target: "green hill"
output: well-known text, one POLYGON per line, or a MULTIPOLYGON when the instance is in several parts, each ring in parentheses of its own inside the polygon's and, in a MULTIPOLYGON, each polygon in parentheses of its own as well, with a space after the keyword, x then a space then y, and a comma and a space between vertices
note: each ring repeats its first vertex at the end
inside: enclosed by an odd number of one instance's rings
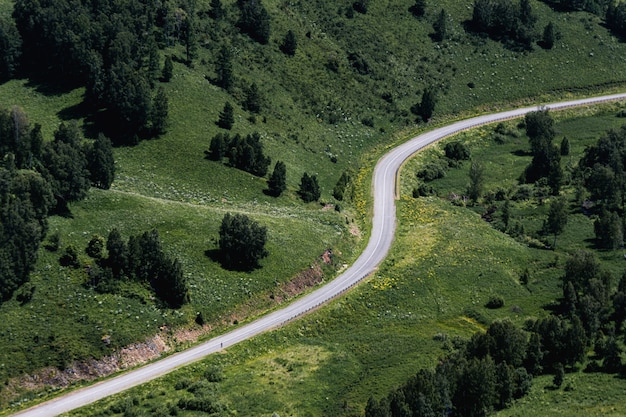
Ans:
MULTIPOLYGON (((553 21, 559 35, 553 49, 543 49, 534 41, 532 51, 517 51, 498 41, 465 30, 472 15, 472 1, 443 1, 428 5, 425 17, 417 18, 409 10, 414 1, 368 1, 365 14, 358 12, 349 1, 263 1, 271 23, 268 43, 258 43, 236 28, 239 12, 235 2, 223 1, 226 15, 220 21, 210 17, 211 3, 203 0, 196 4, 198 51, 191 65, 185 65, 186 47, 179 41, 159 50, 160 62, 167 56, 175 57, 172 81, 158 83, 169 97, 169 116, 166 132, 158 138, 115 149, 117 176, 110 190, 91 190, 85 200, 70 204, 71 217, 50 217, 50 234, 59 233, 62 248, 73 243, 79 250, 82 264, 93 262, 82 252, 94 233, 105 237, 114 226, 126 237, 157 227, 166 251, 181 260, 190 286, 190 303, 179 310, 158 309, 148 290, 130 284, 121 295, 98 294, 84 284, 88 277, 83 269, 69 271, 58 264, 59 254, 42 249, 31 281, 35 288, 31 301, 23 305, 14 297, 0 306, 0 381, 48 366, 67 366, 72 360, 107 355, 124 346, 158 333, 173 339, 167 328, 192 327, 199 311, 210 326, 222 329, 277 305, 284 284, 320 262, 321 255, 329 248, 335 255, 332 265, 322 265, 325 280, 357 255, 367 233, 368 177, 377 154, 421 127, 411 110, 428 87, 437 93, 433 124, 519 102, 541 103, 557 97, 594 93, 620 86, 626 77, 626 45, 610 33, 599 16, 584 11, 558 12, 541 2, 532 0, 538 41, 544 26, 553 21), (212 137, 225 131, 215 125, 226 102, 233 104, 235 121, 230 134, 259 132, 266 152, 274 162, 282 160, 287 166, 287 192, 277 199, 266 195, 267 180, 204 158, 212 137), (204 254, 217 247, 219 223, 225 212, 243 212, 268 227, 270 256, 261 262, 262 268, 246 273, 227 271, 204 254), (303 172, 318 175, 324 203, 339 203, 341 212, 319 204, 302 204, 296 193, 303 172), (215 84, 221 48, 231 51, 234 85, 229 92, 215 84), (345 170, 352 170, 351 192, 346 201, 338 202, 331 196, 334 185, 345 170), (430 38, 442 7, 448 15, 448 36, 439 43, 430 38), (245 110, 248 91, 253 82, 258 88, 261 103, 258 113, 245 110), (298 42, 293 56, 281 52, 281 45, 290 29, 298 42)), ((45 140, 51 140, 59 122, 78 118, 88 140, 95 138, 94 115, 84 104, 84 87, 60 88, 24 78, 6 81, 0 85, 0 106, 22 106, 32 125, 40 122, 45 140)), ((2 393, 3 407, 20 388, 14 379, 2 393)), ((0 1, 0 16, 7 17, 12 2, 0 1)))

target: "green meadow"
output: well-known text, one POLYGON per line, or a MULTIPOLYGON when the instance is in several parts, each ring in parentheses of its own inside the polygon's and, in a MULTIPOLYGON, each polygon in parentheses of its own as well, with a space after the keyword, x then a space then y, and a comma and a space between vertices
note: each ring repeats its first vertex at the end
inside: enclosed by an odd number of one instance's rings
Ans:
MULTIPOLYGON (((414 1, 372 2, 367 14, 345 17, 351 2, 264 0, 271 17, 272 36, 268 45, 260 45, 223 23, 202 19, 199 55, 191 67, 175 61, 172 81, 162 84, 169 98, 168 132, 158 138, 115 149, 116 179, 110 191, 92 189, 85 200, 70 205, 71 216, 50 218, 49 231, 60 235, 61 247, 77 245, 84 268, 72 271, 58 266, 59 253, 42 248, 30 282, 36 287, 32 301, 22 306, 15 298, 0 305, 0 379, 6 388, 0 392, 0 407, 5 413, 57 392, 57 387, 29 389, 15 379, 48 366, 66 367, 75 360, 100 358, 159 333, 181 349, 187 342, 173 340, 177 330, 200 331, 194 321, 199 311, 212 331, 199 337, 204 339, 278 306, 281 286, 318 263, 327 248, 336 255, 331 265, 322 265, 324 280, 332 279, 343 264, 355 259, 368 235, 371 185, 369 180, 374 163, 385 150, 415 133, 463 117, 526 103, 540 104, 559 99, 621 90, 626 74, 626 45, 610 34, 597 16, 582 12, 559 13, 538 1, 531 2, 541 28, 553 20, 561 36, 553 49, 517 53, 494 41, 464 32, 463 22, 471 18, 471 2, 446 0, 428 8, 426 17, 417 20, 407 11, 414 1), (147 289, 129 284, 121 295, 99 294, 85 286, 90 259, 82 251, 94 234, 105 236, 116 226, 124 238, 156 227, 167 253, 181 259, 190 287, 191 302, 179 310, 158 309, 147 289), (267 155, 286 164, 288 191, 277 199, 263 193, 268 181, 203 158, 213 136, 223 131, 215 123, 226 101, 235 107, 235 124, 230 134, 260 132, 267 155), (226 212, 246 213, 268 229, 268 257, 251 273, 225 271, 205 253, 216 248, 220 221, 226 212), (233 49, 236 87, 230 94, 212 84, 217 53, 223 44, 233 49), (439 97, 431 125, 417 124, 410 110, 428 86, 435 86, 439 97), (318 175, 322 191, 321 204, 302 204, 296 193, 303 172, 318 175), (439 44, 428 37, 441 6, 451 15, 452 37, 439 44), (264 99, 260 113, 255 115, 242 109, 243 89, 255 81, 264 99), (335 202, 331 190, 345 169, 353 173, 348 201, 335 202), (295 32, 299 46, 294 57, 284 56, 278 46, 289 29, 295 32), (355 53, 368 63, 368 73, 358 73, 347 57, 355 53), (340 204, 340 212, 325 204, 340 204)), ((175 403, 189 391, 174 386, 198 382, 206 370, 217 364, 223 371, 223 380, 210 386, 213 398, 236 415, 360 415, 368 396, 380 397, 406 380, 420 366, 430 367, 454 337, 467 337, 498 317, 510 317, 517 323, 546 313, 542 307, 560 294, 558 264, 593 235, 593 224, 582 214, 572 214, 556 253, 533 249, 494 230, 473 211, 436 198, 412 199, 419 164, 442 153, 438 144, 413 159, 403 168, 398 233, 391 256, 364 285, 299 321, 140 388, 92 406, 89 414, 123 414, 126 406, 148 415, 165 403, 175 403), (483 306, 492 294, 504 297, 506 308, 492 311, 483 306), (519 275, 529 266, 533 277, 527 287, 519 285, 519 275)), ((82 108, 83 88, 65 91, 19 79, 0 84, 0 106, 22 106, 32 124, 41 123, 44 137, 49 140, 60 122, 77 118, 89 140, 97 135, 82 108)), ((458 135, 491 172, 487 189, 510 188, 529 161, 526 139, 513 121, 506 126, 518 134, 500 145, 493 142, 493 125, 458 135)), ((572 145, 571 163, 607 128, 621 125, 617 105, 558 114, 558 138, 567 137, 572 145)), ((440 195, 463 192, 468 184, 467 163, 433 184, 440 195)), ((529 231, 539 228, 548 206, 543 206, 518 207, 516 215, 529 231)), ((604 252, 601 257, 613 271, 620 271, 622 253, 604 252)), ((162 56, 184 57, 184 47, 177 45, 162 51, 162 56)), ((557 393, 536 388, 532 394, 551 402, 557 393)), ((12 2, 0 0, 0 13, 7 15, 12 2)), ((565 416, 575 405, 569 400, 562 403, 565 416)), ((209 1, 199 1, 199 10, 208 10, 209 1)), ((581 387, 592 376, 579 375, 581 387)), ((526 407, 517 414, 533 413, 526 407)))

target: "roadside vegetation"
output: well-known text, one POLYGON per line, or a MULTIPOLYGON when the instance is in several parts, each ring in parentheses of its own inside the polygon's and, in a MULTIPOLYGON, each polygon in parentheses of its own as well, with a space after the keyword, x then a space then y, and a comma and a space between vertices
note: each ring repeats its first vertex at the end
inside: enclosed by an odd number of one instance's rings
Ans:
MULTIPOLYGON (((301 291, 283 293, 287 283, 316 270, 315 282, 330 278, 357 255, 367 233, 371 163, 389 145, 433 123, 525 101, 599 92, 619 86, 626 74, 619 28, 606 27, 604 10, 566 10, 552 3, 520 1, 510 21, 497 22, 467 5, 447 0, 438 4, 405 1, 388 6, 375 1, 345 2, 209 1, 165 2, 159 10, 133 9, 128 1, 109 5, 120 18, 117 26, 85 6, 70 13, 30 10, 36 3, 16 1, 23 14, 14 28, 10 22, 13 1, 0 1, 3 47, 0 101, 7 115, 21 114, 32 152, 34 136, 50 149, 48 167, 65 148, 54 132, 79 129, 75 148, 85 155, 85 168, 110 157, 95 158, 95 152, 113 142, 114 171, 85 169, 80 187, 63 189, 57 180, 44 209, 28 220, 39 222, 25 278, 7 280, 0 310, 0 352, 1 408, 67 385, 74 361, 114 356, 126 346, 159 336, 171 350, 192 341, 181 336, 181 328, 197 335, 245 321, 301 291), (246 268, 224 261, 219 227, 228 213, 247 215, 266 243, 246 268), (134 240, 138 259, 143 259, 141 246, 160 246, 160 260, 141 260, 139 269, 110 262, 113 247, 106 244, 115 228, 128 248, 134 240), (171 301, 152 277, 167 269, 180 291, 171 301), (28 14, 34 23, 45 14, 58 23, 39 33, 24 31, 28 14), (52 378, 28 393, 29 375, 46 366, 52 378), (504 39, 492 36, 500 24, 516 26, 504 39), (151 36, 139 39, 132 24, 153 29, 151 36), (38 45, 22 56, 16 32, 24 45, 38 45), (84 35, 63 39, 61 27, 84 35), (92 33, 72 22, 90 23, 92 33)), ((497 143, 480 159, 474 132, 454 138, 469 149, 451 145, 445 168, 435 146, 405 170, 398 245, 395 253, 368 285, 299 323, 232 349, 233 359, 225 359, 222 386, 236 387, 257 346, 270 357, 280 342, 280 357, 317 358, 318 375, 300 379, 319 383, 312 404, 297 404, 287 387, 259 410, 259 393, 232 398, 218 388, 215 401, 243 414, 304 409, 332 414, 360 414, 371 395, 378 400, 416 371, 409 363, 429 368, 441 352, 442 338, 467 337, 496 319, 509 316, 509 307, 521 306, 513 321, 520 326, 523 315, 542 315, 542 306, 559 296, 558 268, 541 266, 565 263, 566 254, 595 237, 583 214, 569 214, 567 224, 543 227, 554 194, 565 194, 570 212, 574 201, 568 168, 578 163, 583 147, 595 142, 577 137, 585 132, 595 140, 608 122, 582 118, 564 142, 559 133, 549 144, 559 148, 562 190, 547 181, 538 193, 531 184, 519 185, 519 193, 531 192, 530 200, 508 207, 512 214, 504 228, 499 188, 508 192, 521 176, 555 168, 552 146, 534 162, 522 129, 511 123, 478 131, 497 143), (493 228, 478 228, 466 207, 483 215, 491 194, 497 209, 493 228), (500 246, 454 246, 465 223, 466 243, 484 232, 482 242, 500 242, 500 246), (300 337, 332 335, 339 341, 303 349, 300 337), (459 279, 451 285, 434 253, 466 268, 448 272, 459 279), (470 254, 504 261, 491 271, 471 271, 485 260, 470 254), (529 272, 528 288, 516 284, 526 263, 538 266, 529 272), (432 216, 461 224, 432 230, 432 216), (492 286, 473 286, 478 277, 495 280, 492 286), (431 306, 415 306, 414 299, 430 299, 431 306), (361 328, 365 316, 378 332, 361 328), (417 279, 437 276, 432 287, 417 279), (343 325, 355 328, 355 336, 344 335, 343 325), (558 259, 544 247, 555 246, 558 259), (416 282, 403 288, 408 275, 416 282), (384 359, 390 346, 398 351, 384 359), (490 302, 503 308, 483 309, 490 302), (440 201, 453 193, 459 199, 440 201)), ((14 153, 18 179, 30 175, 60 177, 29 164, 38 157, 10 147, 14 126, 8 123, 1 139, 2 154, 14 153)), ((191 384, 176 391, 204 398, 208 387, 190 390, 191 384)), ((615 7, 608 16, 616 23, 622 7, 615 7)), ((608 267, 617 277, 621 272, 611 260, 608 267)), ((132 364, 117 363, 102 374, 132 364)), ((601 227, 611 228, 610 213, 601 227)), ((602 263, 611 256, 599 252, 602 263)))

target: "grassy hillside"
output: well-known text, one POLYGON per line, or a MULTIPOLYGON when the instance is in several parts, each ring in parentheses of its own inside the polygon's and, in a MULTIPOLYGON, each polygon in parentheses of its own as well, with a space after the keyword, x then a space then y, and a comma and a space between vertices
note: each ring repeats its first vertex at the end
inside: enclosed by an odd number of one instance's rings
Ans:
MULTIPOLYGON (((309 416, 325 415, 360 416, 368 396, 381 397, 405 381, 421 367, 429 367, 450 348, 456 337, 467 337, 496 319, 506 317, 519 324, 530 318, 548 315, 545 307, 561 294, 561 266, 570 253, 581 248, 592 249, 593 228, 591 219, 573 211, 557 251, 534 249, 499 232, 469 209, 455 206, 444 199, 403 197, 399 202, 400 225, 391 256, 371 278, 341 299, 293 324, 236 346, 219 355, 128 392, 97 403, 71 415, 118 415, 124 411, 151 414, 174 408, 183 399, 198 394, 197 387, 218 368, 221 377, 208 385, 212 403, 223 407, 223 414, 309 416), (493 294, 505 298, 505 308, 494 310, 486 308, 485 304, 493 294), (524 268, 531 270, 531 279, 526 287, 519 282, 524 268)), ((576 371, 567 374, 562 388, 554 390, 550 376, 535 378, 531 393, 500 414, 575 416, 583 408, 592 415, 619 415, 624 413, 622 380, 613 375, 591 374, 576 371)), ((555 128, 571 139, 573 161, 608 128, 621 126, 624 120, 614 116, 619 107, 606 108, 590 118, 591 108, 565 113, 555 128)), ((493 127, 486 127, 448 139, 461 139, 470 146, 473 156, 496 168, 499 163, 522 163, 523 158, 509 151, 526 146, 521 140, 505 145, 495 145, 489 139, 493 127)), ((464 187, 467 168, 449 171, 446 181, 435 182, 442 196, 447 189, 464 187)), ((434 158, 443 146, 437 145, 411 161, 404 171, 405 197, 413 168, 434 158)), ((599 253, 605 267, 620 275, 623 261, 620 250, 599 253)), ((539 228, 545 213, 544 206, 527 208, 528 230, 539 228)), ((501 172, 494 168, 488 176, 486 189, 494 189, 502 184, 501 172)))
MULTIPOLYGON (((5 380, 47 365, 64 365, 67 358, 101 357, 120 347, 158 332, 160 327, 192 326, 198 310, 213 325, 222 325, 233 317, 244 319, 276 304, 270 297, 279 284, 310 268, 329 247, 336 255, 335 263, 324 271, 328 279, 344 263, 354 259, 364 239, 352 235, 356 228, 367 234, 368 177, 377 154, 418 128, 410 111, 426 87, 435 86, 438 93, 435 123, 524 100, 539 103, 556 97, 601 91, 621 84, 626 77, 626 45, 614 38, 594 15, 586 13, 556 13, 541 2, 531 2, 539 18, 538 29, 553 20, 562 36, 553 49, 520 53, 506 49, 502 44, 464 32, 463 22, 471 17, 471 1, 442 1, 430 6, 424 19, 414 18, 408 10, 413 1, 372 1, 367 14, 346 15, 351 2, 315 1, 287 2, 265 0, 272 21, 269 45, 259 45, 232 27, 237 15, 233 2, 227 1, 228 19, 216 23, 204 15, 199 26, 201 48, 192 68, 175 61, 173 81, 162 84, 169 97, 169 127, 163 137, 115 150, 117 177, 110 191, 92 190, 86 200, 71 205, 71 218, 54 217, 50 221, 50 232, 59 232, 63 245, 72 243, 83 249, 94 233, 106 236, 111 227, 119 227, 124 237, 157 227, 167 252, 181 259, 191 285, 191 303, 179 311, 159 310, 142 289, 130 288, 133 297, 99 295, 84 287, 84 270, 70 272, 58 266, 58 254, 42 250, 32 281, 36 288, 32 302, 22 307, 15 299, 0 305, 0 379, 5 380), (214 123, 227 100, 235 106, 234 133, 260 132, 269 157, 286 162, 289 192, 277 199, 264 195, 267 180, 203 159, 212 137, 222 131, 214 123), (225 212, 244 212, 268 227, 270 256, 262 262, 262 268, 249 274, 226 271, 203 254, 216 247, 218 224, 225 212), (295 194, 303 171, 319 175, 323 202, 332 202, 331 189, 345 169, 355 170, 353 200, 341 203, 342 213, 301 203, 295 194), (217 55, 223 44, 234 52, 235 88, 231 94, 213 85, 217 55), (452 16, 452 39, 437 44, 428 37, 440 6, 452 16), (255 81, 264 99, 258 116, 242 110, 244 89, 255 81), (294 57, 285 56, 278 48, 287 30, 294 30, 299 44, 294 57), (101 340, 111 335, 111 346, 101 340)), ((476 329, 474 305, 480 306, 491 291, 498 291, 533 315, 558 287, 551 280, 539 281, 542 298, 529 300, 513 280, 523 264, 536 257, 512 242, 499 240, 488 228, 484 239, 502 244, 469 252, 453 245, 459 240, 454 229, 430 230, 427 214, 440 213, 440 217, 470 224, 473 218, 429 200, 422 208, 403 200, 397 254, 367 286, 299 324, 275 333, 291 340, 294 332, 308 334, 306 328, 340 337, 345 310, 352 311, 345 322, 371 316, 377 326, 359 331, 352 341, 325 342, 312 349, 336 368, 317 365, 321 371, 314 381, 326 393, 337 383, 324 382, 324 378, 345 378, 345 388, 335 393, 329 409, 336 413, 344 398, 357 409, 371 393, 401 383, 408 374, 402 366, 415 360, 425 364, 437 355, 437 344, 431 340, 441 326, 463 336, 476 329), (505 260, 484 274, 492 286, 472 286, 479 273, 465 275, 454 284, 442 279, 474 265, 474 256, 505 260), (379 366, 388 367, 386 351, 374 347, 379 340, 394 340, 396 363, 387 375, 379 366), (458 256, 458 260, 443 266, 427 254, 458 256), (412 291, 431 300, 429 306, 412 305, 412 291), (397 286, 409 275, 413 283, 399 296, 397 286), (354 364, 352 374, 332 371, 348 363, 354 364), (424 235, 439 246, 423 249, 424 235), (424 222, 424 229, 418 234, 410 226, 424 222), (354 357, 368 352, 370 345, 375 352, 369 358, 354 357), (418 281, 435 273, 433 281, 418 281)), ((23 106, 32 123, 40 123, 48 140, 61 120, 80 118, 88 138, 95 134, 81 105, 83 90, 60 91, 24 80, 13 80, 0 85, 0 106, 23 106)), ((233 388, 247 363, 235 353, 236 366, 226 371, 233 388)), ((309 350, 292 341, 296 353, 284 352, 285 357, 309 357, 309 350)), ((179 44, 161 52, 183 58, 184 50, 179 44)), ((256 397, 227 399, 227 403, 256 403, 256 397)), ((280 404, 298 395, 280 393, 275 401, 280 404)), ((313 414, 327 406, 320 404, 289 406, 311 408, 313 414)), ((248 350, 266 341, 262 339, 232 351, 248 350)), ((14 396, 3 390, 1 408, 14 396)), ((5 14, 11 3, 5 0, 0 5, 5 14)), ((207 1, 198 3, 201 12, 209 8, 207 1)), ((469 228, 467 239, 477 232, 469 228)))

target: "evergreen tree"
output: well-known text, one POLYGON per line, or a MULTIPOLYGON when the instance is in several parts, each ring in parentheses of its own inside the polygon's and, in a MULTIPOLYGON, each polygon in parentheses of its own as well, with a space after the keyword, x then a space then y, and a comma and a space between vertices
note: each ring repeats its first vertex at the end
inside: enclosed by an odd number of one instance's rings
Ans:
POLYGON ((471 200, 475 202, 482 196, 484 185, 485 180, 484 167, 480 162, 473 162, 470 167, 469 176, 470 180, 470 184, 468 188, 468 195, 471 200))
POLYGON ((294 56, 296 52, 297 48, 297 40, 295 34, 292 30, 289 30, 285 36, 280 46, 281 51, 285 54, 289 56, 294 56))
POLYGON ((100 133, 91 148, 87 154, 87 167, 89 171, 91 184, 96 187, 103 189, 109 189, 115 177, 115 163, 112 144, 110 140, 101 133, 100 133))
POLYGON ((425 15, 426 11, 426 0, 415 0, 415 4, 411 6, 409 10, 410 10, 412 14, 416 17, 422 17, 425 15))
POLYGON ((127 267, 128 255, 128 248, 117 228, 113 228, 109 233, 107 240, 106 247, 108 254, 106 264, 113 272, 114 276, 120 278, 127 267))
POLYGON ((434 32, 432 36, 433 40, 437 42, 440 42, 447 39, 449 36, 449 19, 447 14, 444 9, 441 9, 436 21, 433 24, 433 28, 434 32))
POLYGON ((221 133, 219 133, 213 137, 210 144, 210 148, 208 152, 206 152, 208 159, 216 161, 221 161, 226 154, 226 148, 230 141, 229 136, 221 133))
POLYGON ((566 138, 568 137, 564 137, 561 142, 560 150, 562 156, 566 156, 570 154, 570 144, 568 139, 566 138))
POLYGON ((5 81, 13 77, 17 70, 22 51, 22 43, 20 35, 14 23, 3 18, 0 18, 0 81, 5 81))
POLYGON ((221 47, 218 57, 216 65, 216 72, 217 76, 216 80, 216 84, 225 90, 230 92, 234 85, 234 81, 232 57, 232 53, 230 49, 225 45, 221 47))
POLYGON ((554 45, 556 38, 555 30, 554 25, 552 21, 550 21, 545 27, 543 32, 542 41, 542 45, 541 46, 546 49, 552 49, 554 45))
POLYGON ((338 181, 333 190, 333 197, 340 201, 344 199, 346 188, 350 181, 350 176, 347 171, 344 171, 340 177, 338 181))
POLYGON ((170 55, 169 55, 167 56, 166 56, 162 72, 162 80, 165 82, 169 82, 171 79, 173 75, 173 63, 172 59, 170 55))
POLYGON ((245 91, 246 96, 243 105, 244 109, 253 113, 259 113, 261 109, 262 98, 258 88, 257 84, 253 82, 245 91))
POLYGON ((240 18, 237 25, 241 30, 242 32, 247 34, 254 40, 262 44, 267 44, 270 37, 270 19, 269 14, 261 2, 261 0, 247 0, 243 2, 237 2, 240 10, 240 18))
POLYGON ((182 23, 182 28, 183 40, 185 47, 187 65, 191 66, 192 62, 197 56, 197 39, 195 11, 195 5, 193 1, 189 1, 187 13, 182 23))
POLYGON ((276 197, 281 196, 282 192, 286 190, 286 168, 285 164, 281 161, 277 161, 271 176, 268 182, 268 194, 276 197))
POLYGON ((85 197, 90 184, 86 157, 81 146, 82 136, 76 122, 68 124, 62 123, 54 135, 54 141, 45 143, 42 150, 43 177, 51 184, 53 192, 57 200, 57 206, 64 210, 68 202, 80 200, 85 197))
POLYGON ((221 0, 212 0, 210 1, 210 5, 209 16, 217 21, 225 16, 225 11, 221 0))
POLYGON ((87 247, 85 251, 89 257, 96 259, 101 259, 103 255, 103 251, 105 247, 105 241, 104 237, 98 235, 94 235, 90 240, 87 247))
POLYGON ((219 238, 220 258, 223 265, 227 268, 239 270, 250 270, 258 267, 261 259, 269 255, 265 247, 267 236, 267 228, 259 224, 245 215, 239 214, 232 215, 228 212, 224 217, 221 224, 219 232, 219 238))
POLYGON ((299 194, 303 201, 307 203, 319 200, 321 194, 318 182, 316 175, 309 176, 306 172, 302 176, 299 190, 299 194))
POLYGON ((419 105, 413 106, 411 110, 417 115, 421 117, 423 121, 427 122, 432 116, 436 105, 436 94, 434 88, 426 88, 423 93, 419 105))
POLYGON ((234 121, 234 110, 232 106, 229 102, 226 102, 222 111, 219 115, 219 119, 218 120, 217 125, 221 128, 229 130, 233 127, 234 121))
POLYGON ((563 198, 555 198, 551 203, 546 224, 546 232, 554 234, 554 241, 553 248, 556 248, 557 236, 563 232, 567 223, 568 217, 566 200, 563 198))
POLYGON ((159 135, 165 133, 169 109, 168 99, 163 88, 159 87, 155 96, 153 102, 151 109, 150 117, 151 123, 151 128, 154 135, 159 135))

